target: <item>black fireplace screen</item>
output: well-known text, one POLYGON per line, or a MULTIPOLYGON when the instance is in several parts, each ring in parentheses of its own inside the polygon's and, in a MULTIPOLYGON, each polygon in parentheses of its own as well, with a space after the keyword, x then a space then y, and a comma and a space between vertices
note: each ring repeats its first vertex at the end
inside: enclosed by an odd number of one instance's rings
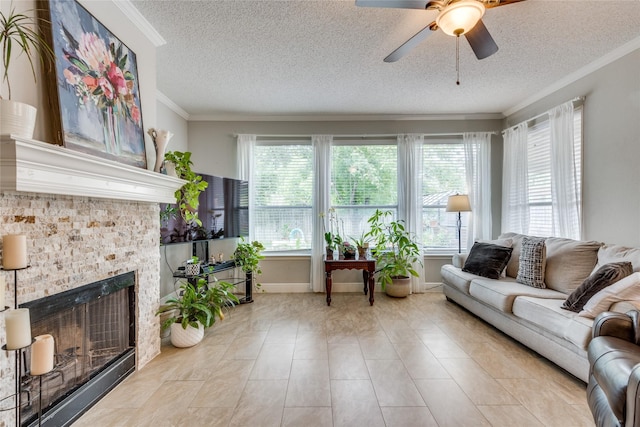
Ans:
POLYGON ((124 354, 135 348, 134 282, 136 277, 132 272, 22 305, 30 309, 33 336, 51 334, 55 339, 54 358, 54 370, 42 377, 42 393, 40 393, 39 378, 29 376, 30 352, 25 351, 21 385, 21 418, 28 425, 38 414, 39 402, 41 398, 43 411, 47 411, 65 399, 81 386, 85 384, 124 354))

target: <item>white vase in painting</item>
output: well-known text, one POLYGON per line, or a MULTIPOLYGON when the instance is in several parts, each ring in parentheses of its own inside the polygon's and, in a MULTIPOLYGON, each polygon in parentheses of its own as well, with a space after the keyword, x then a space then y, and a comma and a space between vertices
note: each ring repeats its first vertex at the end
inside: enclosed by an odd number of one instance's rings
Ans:
POLYGON ((170 140, 174 135, 173 133, 167 130, 158 129, 150 128, 147 132, 152 138, 156 151, 156 160, 154 168, 154 172, 160 172, 162 165, 164 161, 164 155, 167 147, 170 140))

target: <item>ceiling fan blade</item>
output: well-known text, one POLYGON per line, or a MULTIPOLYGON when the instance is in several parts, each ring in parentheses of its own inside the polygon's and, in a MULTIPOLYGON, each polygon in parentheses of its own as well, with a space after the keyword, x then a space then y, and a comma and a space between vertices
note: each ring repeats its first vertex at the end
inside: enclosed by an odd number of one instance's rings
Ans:
POLYGON ((480 60, 490 56, 498 51, 498 47, 483 22, 480 19, 478 22, 465 36, 476 56, 480 60))
POLYGON ((520 2, 525 0, 492 0, 494 1, 484 2, 484 4, 486 9, 493 8, 501 6, 509 5, 510 4, 520 2))
POLYGON ((355 2, 356 6, 365 7, 397 8, 412 9, 419 9, 424 10, 429 0, 356 0, 355 2))
POLYGON ((403 44, 384 59, 384 62, 395 62, 402 58, 423 41, 434 31, 432 28, 435 28, 435 22, 434 22, 425 27, 409 39, 403 44))

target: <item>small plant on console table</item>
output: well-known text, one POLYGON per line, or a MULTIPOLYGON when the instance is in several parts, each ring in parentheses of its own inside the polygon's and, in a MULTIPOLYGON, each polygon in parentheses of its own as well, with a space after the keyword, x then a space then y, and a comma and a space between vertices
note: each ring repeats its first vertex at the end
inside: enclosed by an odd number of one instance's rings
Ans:
POLYGON ((208 187, 208 183, 202 180, 202 176, 195 173, 190 167, 194 164, 191 160, 191 152, 170 151, 165 154, 165 160, 174 164, 177 176, 187 182, 179 189, 175 193, 176 202, 181 215, 185 222, 191 227, 198 226, 203 226, 198 216, 199 199, 200 193, 208 187))
MULTIPOLYGON (((256 276, 262 273, 259 263, 265 257, 260 253, 265 249, 263 244, 257 241, 247 242, 242 237, 232 257, 235 262, 236 266, 240 267, 245 273, 252 275, 252 280, 256 279, 256 276)), ((256 287, 259 288, 260 284, 256 282, 256 287)))
POLYGON ((418 273, 414 268, 415 264, 422 265, 420 248, 411 233, 407 231, 403 220, 389 221, 393 214, 389 211, 377 211, 368 219, 371 229, 366 235, 371 238, 374 243, 372 253, 376 260, 376 271, 378 275, 378 280, 383 290, 390 296, 401 297, 409 295, 410 291, 410 276, 419 277, 418 273))

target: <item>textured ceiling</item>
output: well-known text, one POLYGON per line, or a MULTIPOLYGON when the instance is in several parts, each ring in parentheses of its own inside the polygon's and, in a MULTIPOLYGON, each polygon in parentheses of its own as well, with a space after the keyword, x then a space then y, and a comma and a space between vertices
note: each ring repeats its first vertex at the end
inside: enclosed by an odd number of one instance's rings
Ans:
POLYGON ((438 12, 432 11, 355 7, 355 1, 300 0, 278 1, 184 1, 131 0, 133 4, 167 42, 157 50, 157 89, 194 118, 237 118, 263 116, 432 115, 502 113, 625 44, 640 39, 640 0, 546 1, 530 0, 487 10, 483 20, 501 50, 490 57, 478 62, 465 39, 460 40, 460 87, 455 84, 455 38, 438 31, 397 63, 384 63, 382 59, 434 19, 438 12))

